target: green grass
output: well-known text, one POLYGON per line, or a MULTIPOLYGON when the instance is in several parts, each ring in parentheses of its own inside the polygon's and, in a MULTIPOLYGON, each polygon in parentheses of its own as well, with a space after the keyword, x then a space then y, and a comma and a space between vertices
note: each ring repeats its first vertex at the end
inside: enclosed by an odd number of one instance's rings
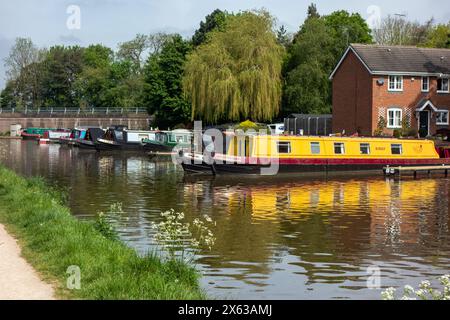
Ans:
POLYGON ((47 186, 43 180, 38 178, 26 179, 5 168, 0 165, 0 223, 5 224, 9 232, 18 238, 25 258, 38 270, 45 280, 54 284, 59 298, 92 299, 202 299, 206 298, 199 285, 199 273, 192 267, 178 261, 163 262, 159 257, 151 254, 141 258, 136 251, 117 240, 108 239, 94 228, 92 223, 78 220, 72 216, 69 209, 62 204, 61 194, 47 186), (66 274, 67 268, 72 265, 79 266, 81 271, 81 290, 69 290, 66 285, 69 274, 66 274))

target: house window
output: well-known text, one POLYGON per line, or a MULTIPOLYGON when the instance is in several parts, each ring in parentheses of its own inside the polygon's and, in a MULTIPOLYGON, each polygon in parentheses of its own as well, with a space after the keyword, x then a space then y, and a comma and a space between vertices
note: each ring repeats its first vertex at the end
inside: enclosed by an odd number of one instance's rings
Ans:
POLYGON ((391 154, 394 155, 401 155, 402 153, 402 145, 400 144, 391 144, 391 154))
POLYGON ((344 154, 345 152, 344 143, 334 143, 334 153, 337 154, 344 154))
POLYGON ((362 155, 366 155, 370 154, 370 147, 369 143, 361 143, 360 146, 360 154, 362 155))
POLYGON ((437 81, 437 92, 440 93, 449 93, 449 79, 447 78, 438 78, 437 81))
POLYGON ((291 146, 290 142, 277 142, 278 149, 278 153, 282 154, 286 154, 291 152, 291 146))
POLYGON ((388 119, 387 123, 387 127, 390 128, 401 128, 402 113, 402 109, 396 108, 389 108, 387 111, 387 119, 388 119))
POLYGON ((440 110, 436 112, 436 124, 439 125, 448 125, 449 123, 449 111, 445 110, 440 110))
POLYGON ((319 142, 311 142, 310 147, 311 145, 311 153, 314 154, 320 154, 320 146, 319 142))
POLYGON ((391 91, 403 91, 403 77, 401 76, 389 76, 388 86, 388 90, 391 91))
POLYGON ((429 90, 429 77, 422 77, 422 92, 428 92, 429 90))

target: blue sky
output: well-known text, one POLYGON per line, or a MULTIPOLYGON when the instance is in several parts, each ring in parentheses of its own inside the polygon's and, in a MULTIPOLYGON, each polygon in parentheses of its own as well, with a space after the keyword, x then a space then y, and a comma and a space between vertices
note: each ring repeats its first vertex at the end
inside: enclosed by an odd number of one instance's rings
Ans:
POLYGON ((433 16, 437 22, 448 22, 450 18, 450 0, 423 0, 419 1, 405 0, 359 0, 339 1, 319 0, 315 1, 289 0, 127 0, 0 0, 0 90, 4 85, 4 70, 3 61, 16 37, 30 37, 39 46, 48 46, 56 44, 73 45, 71 44, 85 45, 99 43, 115 48, 117 43, 129 40, 137 33, 150 33, 160 31, 177 32, 187 37, 191 35, 205 16, 216 8, 233 11, 262 8, 269 10, 278 20, 280 24, 284 24, 290 32, 295 32, 304 19, 309 3, 315 2, 320 13, 325 14, 342 9, 352 12, 359 12, 366 20, 375 14, 373 8, 383 17, 389 14, 399 13, 407 15, 409 19, 423 22, 433 16), (69 16, 66 9, 71 5, 79 6, 81 12, 80 29, 68 29, 66 23, 69 16))

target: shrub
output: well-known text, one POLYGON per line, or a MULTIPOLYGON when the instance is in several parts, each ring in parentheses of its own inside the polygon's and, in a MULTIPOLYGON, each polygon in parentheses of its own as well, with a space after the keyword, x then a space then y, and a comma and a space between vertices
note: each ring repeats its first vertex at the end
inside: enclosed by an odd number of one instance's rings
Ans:
POLYGON ((419 289, 415 290, 412 286, 406 285, 403 291, 403 296, 396 298, 395 293, 396 293, 396 289, 392 287, 388 288, 384 291, 381 294, 383 300, 395 300, 399 299, 404 300, 417 300, 417 298, 424 300, 450 300, 450 275, 445 275, 441 277, 440 276, 439 281, 442 286, 442 291, 437 290, 432 288, 430 281, 422 281, 420 285, 419 284, 419 289))

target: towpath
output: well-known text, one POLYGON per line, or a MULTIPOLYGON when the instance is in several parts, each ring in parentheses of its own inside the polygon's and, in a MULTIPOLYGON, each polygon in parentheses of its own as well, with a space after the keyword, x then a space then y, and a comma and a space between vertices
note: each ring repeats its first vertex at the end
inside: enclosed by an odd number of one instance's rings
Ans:
POLYGON ((54 290, 52 286, 42 281, 35 270, 31 266, 21 255, 21 250, 14 238, 6 232, 4 226, 0 223, 0 300, 22 300, 26 299, 37 300, 50 300, 54 299, 54 290))

